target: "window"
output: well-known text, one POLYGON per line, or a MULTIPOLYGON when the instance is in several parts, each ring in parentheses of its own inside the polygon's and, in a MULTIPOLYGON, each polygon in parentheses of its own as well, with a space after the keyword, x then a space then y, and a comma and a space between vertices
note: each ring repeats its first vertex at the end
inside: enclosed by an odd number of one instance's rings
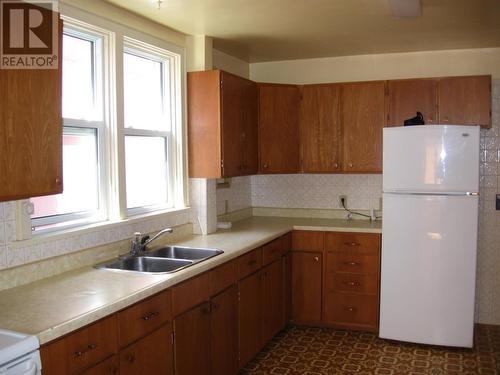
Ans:
POLYGON ((184 171, 182 163, 182 77, 181 50, 150 37, 132 31, 133 38, 126 36, 123 28, 106 22, 107 26, 112 25, 112 31, 65 17, 63 44, 63 194, 33 198, 32 232, 45 231, 112 219, 115 220, 135 215, 184 207, 184 171))
POLYGON ((159 208, 168 208, 173 206, 169 169, 172 157, 170 144, 172 135, 171 130, 172 126, 170 84, 171 65, 168 57, 157 51, 152 46, 148 46, 133 40, 127 39, 123 56, 124 66, 124 101, 126 196, 126 205, 128 213, 138 213, 159 208))
POLYGON ((105 125, 103 121, 102 50, 102 37, 76 28, 65 27, 63 38, 63 125, 63 164, 64 190, 62 194, 31 198, 34 208, 32 216, 32 227, 34 231, 101 220, 105 217, 104 208, 104 193, 100 187, 103 163, 101 159, 105 125))

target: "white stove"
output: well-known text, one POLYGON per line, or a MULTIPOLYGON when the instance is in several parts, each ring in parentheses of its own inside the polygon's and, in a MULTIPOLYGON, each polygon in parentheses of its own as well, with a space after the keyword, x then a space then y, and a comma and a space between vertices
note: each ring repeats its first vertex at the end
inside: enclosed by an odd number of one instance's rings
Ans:
POLYGON ((0 329, 0 375, 41 375, 41 363, 39 351, 39 342, 37 337, 7 330, 0 329))

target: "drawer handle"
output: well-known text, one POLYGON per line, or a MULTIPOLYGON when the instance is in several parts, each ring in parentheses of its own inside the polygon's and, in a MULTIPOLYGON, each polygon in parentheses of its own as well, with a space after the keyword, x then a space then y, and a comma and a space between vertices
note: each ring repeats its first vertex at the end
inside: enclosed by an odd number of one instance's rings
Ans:
POLYGON ((352 266, 357 266, 362 265, 358 262, 354 262, 350 261, 351 262, 344 262, 345 265, 352 266))
POLYGON ((362 285, 358 282, 354 281, 348 281, 350 282, 345 282, 346 285, 351 286, 358 286, 362 285))
POLYGON ((344 242, 345 245, 350 246, 359 246, 361 245, 357 242, 353 241, 351 242, 344 242))
POLYGON ((135 355, 132 353, 128 353, 130 354, 127 354, 125 358, 127 362, 132 363, 136 362, 135 361, 135 355))
POLYGON ((81 357, 87 353, 88 352, 97 348, 97 345, 92 343, 90 344, 88 344, 85 350, 79 351, 74 352, 74 356, 77 357, 81 357))
POLYGON ((319 257, 317 256, 315 256, 314 259, 317 263, 319 261, 319 257))
POLYGON ((158 311, 154 311, 156 312, 152 312, 143 316, 142 315, 142 319, 146 321, 150 320, 155 317, 159 315, 161 313, 158 311))
POLYGON ((356 308, 352 306, 347 306, 345 309, 350 312, 356 312, 356 308))

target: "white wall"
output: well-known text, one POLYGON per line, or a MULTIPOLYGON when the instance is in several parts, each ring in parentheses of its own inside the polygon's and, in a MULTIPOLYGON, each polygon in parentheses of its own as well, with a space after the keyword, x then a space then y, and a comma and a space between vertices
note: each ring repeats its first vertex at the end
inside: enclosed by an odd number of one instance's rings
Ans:
POLYGON ((248 79, 250 75, 250 66, 248 62, 232 56, 216 49, 213 49, 213 65, 214 69, 220 69, 228 72, 248 79))
POLYGON ((445 76, 490 74, 495 78, 500 78, 500 48, 490 48, 488 49, 479 49, 401 53, 324 58, 309 59, 256 63, 250 64, 250 78, 255 81, 266 82, 302 84, 394 79, 445 76))

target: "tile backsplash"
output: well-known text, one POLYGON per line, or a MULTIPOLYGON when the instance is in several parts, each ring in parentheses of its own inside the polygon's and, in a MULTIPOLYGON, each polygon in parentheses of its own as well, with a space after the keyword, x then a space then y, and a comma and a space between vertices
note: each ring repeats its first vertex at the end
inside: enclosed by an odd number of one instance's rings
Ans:
POLYGON ((257 207, 290 208, 331 209, 341 209, 338 200, 338 195, 347 195, 347 208, 367 210, 371 208, 378 210, 380 206, 382 193, 382 175, 375 174, 371 175, 365 174, 348 175, 338 174, 295 174, 293 175, 266 175, 252 176, 251 183, 251 196, 252 206, 257 207))

